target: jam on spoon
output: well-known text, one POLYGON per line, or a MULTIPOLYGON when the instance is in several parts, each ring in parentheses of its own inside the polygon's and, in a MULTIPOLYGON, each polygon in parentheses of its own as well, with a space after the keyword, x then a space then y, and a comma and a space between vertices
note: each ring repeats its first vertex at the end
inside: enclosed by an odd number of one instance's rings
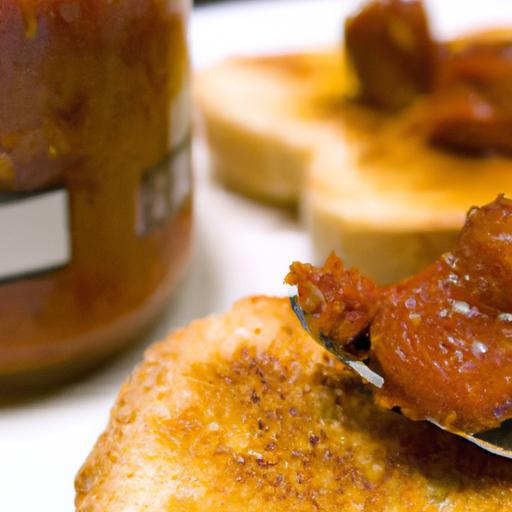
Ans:
POLYGON ((295 262, 285 281, 299 288, 294 309, 315 338, 359 373, 364 365, 364 378, 374 384, 376 401, 385 408, 398 409, 412 420, 427 420, 501 455, 512 457, 512 442, 500 440, 510 429, 500 428, 505 421, 512 418, 512 297, 509 292, 512 288, 512 201, 500 195, 495 201, 481 208, 471 208, 453 251, 444 255, 423 271, 395 285, 380 287, 354 269, 345 270, 340 259, 332 254, 322 268, 295 262))

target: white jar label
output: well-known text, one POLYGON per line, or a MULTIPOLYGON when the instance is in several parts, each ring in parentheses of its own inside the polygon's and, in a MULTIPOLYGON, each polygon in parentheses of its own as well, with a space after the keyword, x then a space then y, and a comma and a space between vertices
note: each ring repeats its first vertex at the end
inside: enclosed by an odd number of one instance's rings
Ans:
POLYGON ((0 194, 0 282, 23 278, 58 268, 67 264, 71 258, 71 248, 69 228, 69 217, 68 192, 64 189, 58 189, 29 194, 0 194))
POLYGON ((191 192, 190 161, 190 142, 187 140, 177 148, 161 163, 148 171, 143 175, 140 188, 137 209, 136 230, 139 236, 144 236, 166 225, 180 209, 190 196, 191 192))

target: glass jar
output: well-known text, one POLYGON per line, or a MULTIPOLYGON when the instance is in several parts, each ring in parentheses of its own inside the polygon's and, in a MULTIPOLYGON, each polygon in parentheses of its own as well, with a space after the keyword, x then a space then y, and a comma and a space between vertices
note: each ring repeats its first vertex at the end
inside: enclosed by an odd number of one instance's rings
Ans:
POLYGON ((188 254, 191 218, 190 171, 189 66, 185 23, 189 6, 187 0, 0 0, 0 389, 6 384, 22 385, 67 377, 107 357, 140 333, 160 311, 177 280, 188 254))

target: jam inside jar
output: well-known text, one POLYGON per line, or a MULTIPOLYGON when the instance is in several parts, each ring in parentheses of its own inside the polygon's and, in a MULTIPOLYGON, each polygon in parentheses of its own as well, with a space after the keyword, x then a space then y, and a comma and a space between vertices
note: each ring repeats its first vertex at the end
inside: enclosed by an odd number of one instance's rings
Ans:
POLYGON ((112 354, 148 326, 164 305, 181 272, 188 255, 191 221, 189 67, 186 28, 189 0, 0 0, 0 386, 31 384, 69 377, 112 354))

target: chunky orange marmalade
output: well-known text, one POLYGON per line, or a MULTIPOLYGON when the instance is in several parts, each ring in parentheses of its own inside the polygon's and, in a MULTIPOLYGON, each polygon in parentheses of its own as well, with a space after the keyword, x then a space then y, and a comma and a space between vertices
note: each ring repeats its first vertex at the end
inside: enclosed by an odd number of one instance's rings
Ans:
POLYGON ((388 408, 399 407, 411 419, 431 419, 447 427, 473 433, 489 429, 512 417, 512 279, 512 201, 501 196, 492 203, 480 208, 471 209, 454 249, 417 275, 390 287, 378 288, 355 270, 345 270, 335 255, 331 256, 323 268, 297 263, 293 263, 287 282, 298 285, 299 300, 314 329, 330 337, 337 346, 354 353, 357 337, 368 332, 369 344, 361 346, 358 356, 365 360, 384 377, 384 387, 375 393, 379 403, 388 408))
POLYGON ((142 329, 159 310, 177 278, 187 253, 191 215, 190 201, 188 91, 189 72, 186 32, 187 1, 175 0, 0 0, 0 384, 22 374, 21 382, 34 372, 58 374, 107 356, 142 329), (61 246, 60 253, 52 259, 51 252, 61 246))
POLYGON ((492 30, 445 42, 436 41, 430 29, 427 13, 421 0, 369 0, 345 25, 345 45, 347 54, 356 72, 360 98, 379 110, 395 112, 400 109, 411 110, 419 102, 423 107, 415 129, 421 129, 428 141, 444 148, 482 155, 494 152, 510 153, 512 149, 512 51, 512 30, 492 30))

